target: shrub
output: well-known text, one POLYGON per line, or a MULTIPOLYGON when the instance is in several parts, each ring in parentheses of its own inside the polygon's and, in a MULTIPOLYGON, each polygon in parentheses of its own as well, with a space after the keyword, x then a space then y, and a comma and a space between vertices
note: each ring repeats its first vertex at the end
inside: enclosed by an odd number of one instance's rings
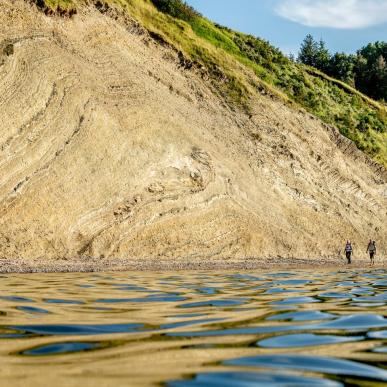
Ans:
POLYGON ((181 0, 151 0, 151 1, 159 11, 168 14, 173 17, 181 19, 188 22, 191 21, 200 16, 200 13, 190 6, 181 0))
POLYGON ((385 126, 383 122, 381 122, 377 114, 373 112, 367 112, 360 114, 358 117, 358 122, 357 129, 361 132, 365 132, 370 130, 373 129, 379 132, 384 132, 385 128, 385 126))
POLYGON ((242 54, 246 55, 250 60, 258 64, 263 65, 271 70, 271 63, 285 64, 289 61, 280 51, 272 46, 267 42, 261 39, 255 38, 254 36, 241 34, 237 33, 234 37, 234 42, 238 47, 242 54))

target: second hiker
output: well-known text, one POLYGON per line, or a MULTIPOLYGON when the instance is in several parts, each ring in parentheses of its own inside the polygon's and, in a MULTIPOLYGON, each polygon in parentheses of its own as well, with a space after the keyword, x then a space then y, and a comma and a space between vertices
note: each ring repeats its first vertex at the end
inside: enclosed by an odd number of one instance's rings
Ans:
POLYGON ((370 240, 368 244, 367 251, 365 252, 369 252, 371 263, 372 266, 374 263, 374 257, 376 253, 376 245, 375 241, 370 240))
POLYGON ((348 239, 345 246, 345 252, 348 263, 349 264, 351 264, 351 257, 353 250, 351 243, 348 239))

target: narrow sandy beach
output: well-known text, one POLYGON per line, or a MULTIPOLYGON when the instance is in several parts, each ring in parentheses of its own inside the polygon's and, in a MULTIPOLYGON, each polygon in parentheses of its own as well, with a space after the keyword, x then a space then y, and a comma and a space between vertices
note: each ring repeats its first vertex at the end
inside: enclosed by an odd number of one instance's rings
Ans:
POLYGON ((79 260, 65 260, 61 259, 55 260, 24 260, 0 259, 0 273, 41 273, 64 272, 96 272, 119 271, 180 271, 203 270, 230 270, 237 271, 282 269, 335 269, 340 268, 351 269, 386 268, 385 260, 381 259, 377 260, 374 266, 370 266, 369 260, 356 260, 349 266, 344 259, 323 258, 318 260, 295 258, 285 258, 277 257, 275 258, 250 258, 243 260, 217 260, 207 261, 198 258, 190 260, 185 259, 172 261, 172 260, 155 259, 141 260, 122 259, 114 260, 89 259, 79 260))

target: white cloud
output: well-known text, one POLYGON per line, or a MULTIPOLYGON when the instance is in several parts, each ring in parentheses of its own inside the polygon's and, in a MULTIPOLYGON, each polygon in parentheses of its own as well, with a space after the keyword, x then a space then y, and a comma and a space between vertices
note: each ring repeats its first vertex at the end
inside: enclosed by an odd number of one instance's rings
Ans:
POLYGON ((387 22, 387 0, 280 0, 276 8, 276 12, 281 16, 294 22, 311 27, 324 27, 342 29, 355 29, 364 28, 387 22))

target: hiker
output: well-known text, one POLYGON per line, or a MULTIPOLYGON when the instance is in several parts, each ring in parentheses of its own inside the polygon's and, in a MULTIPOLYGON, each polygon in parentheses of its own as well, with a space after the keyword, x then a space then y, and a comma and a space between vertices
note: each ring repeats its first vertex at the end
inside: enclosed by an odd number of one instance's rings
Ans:
POLYGON ((345 252, 347 260, 348 260, 348 264, 351 264, 351 257, 353 250, 351 243, 349 240, 347 240, 345 248, 345 252))
POLYGON ((376 243, 370 239, 369 243, 368 244, 367 251, 365 252, 369 252, 371 263, 372 266, 374 263, 374 257, 376 253, 376 243))

